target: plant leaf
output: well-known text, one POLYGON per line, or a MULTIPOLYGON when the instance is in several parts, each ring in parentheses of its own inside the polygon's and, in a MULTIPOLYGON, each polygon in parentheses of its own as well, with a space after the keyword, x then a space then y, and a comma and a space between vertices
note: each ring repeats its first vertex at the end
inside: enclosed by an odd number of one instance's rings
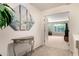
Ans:
POLYGON ((14 10, 11 7, 6 4, 0 4, 0 27, 2 30, 4 28, 7 26, 10 25, 13 19, 13 12, 12 11, 14 10), (9 7, 9 8, 6 7, 9 7), (10 9, 9 8, 10 8, 10 9), (11 9, 11 10, 10 10, 11 9), (11 11, 12 10, 12 11, 11 11))
POLYGON ((8 17, 7 21, 7 25, 9 25, 11 23, 12 19, 12 18, 9 12, 7 12, 9 11, 5 9, 5 11, 8 17))
POLYGON ((4 11, 5 8, 4 5, 0 4, 0 10, 3 11, 4 11))
POLYGON ((9 5, 4 3, 3 5, 10 8, 11 10, 15 12, 9 5))

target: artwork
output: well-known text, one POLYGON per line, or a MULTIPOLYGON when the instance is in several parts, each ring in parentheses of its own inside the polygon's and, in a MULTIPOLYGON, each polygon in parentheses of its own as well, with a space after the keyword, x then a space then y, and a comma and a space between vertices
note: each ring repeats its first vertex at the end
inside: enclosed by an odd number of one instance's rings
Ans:
POLYGON ((11 26, 14 30, 19 31, 27 31, 25 30, 29 31, 32 27, 34 23, 32 17, 27 8, 22 5, 18 5, 18 6, 14 8, 15 12, 13 22, 12 20, 11 26))

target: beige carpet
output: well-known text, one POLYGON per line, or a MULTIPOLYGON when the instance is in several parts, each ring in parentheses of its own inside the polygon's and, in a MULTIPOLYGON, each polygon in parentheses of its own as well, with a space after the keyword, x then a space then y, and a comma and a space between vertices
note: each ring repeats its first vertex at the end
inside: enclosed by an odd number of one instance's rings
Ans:
POLYGON ((72 54, 69 50, 68 44, 64 41, 63 36, 49 36, 49 40, 47 41, 45 46, 40 47, 36 49, 32 55, 35 56, 71 56, 72 54))
POLYGON ((42 47, 41 47, 35 51, 34 50, 33 56, 71 56, 72 55, 70 51, 61 49, 53 48, 45 46, 44 46, 42 47))
POLYGON ((46 46, 53 47, 53 48, 66 49, 66 50, 69 49, 68 43, 64 41, 64 36, 48 36, 48 41, 46 42, 46 46))

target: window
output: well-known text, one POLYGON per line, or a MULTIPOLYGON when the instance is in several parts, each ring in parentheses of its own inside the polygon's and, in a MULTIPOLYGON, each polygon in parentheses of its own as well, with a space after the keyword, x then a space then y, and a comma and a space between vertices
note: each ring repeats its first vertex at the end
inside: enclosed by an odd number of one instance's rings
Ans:
POLYGON ((51 23, 49 23, 48 26, 48 30, 54 32, 64 32, 65 30, 65 22, 64 24, 60 23, 55 24, 51 23))
POLYGON ((52 31, 57 32, 64 32, 65 30, 65 24, 54 24, 53 28, 55 29, 52 31))

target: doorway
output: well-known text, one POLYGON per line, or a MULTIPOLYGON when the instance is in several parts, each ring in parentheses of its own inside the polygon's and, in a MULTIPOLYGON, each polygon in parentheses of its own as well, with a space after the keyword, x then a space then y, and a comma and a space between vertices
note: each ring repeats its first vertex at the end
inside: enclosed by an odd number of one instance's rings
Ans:
POLYGON ((62 13, 51 14, 53 15, 49 15, 45 18, 47 18, 45 22, 45 31, 46 29, 45 34, 45 42, 46 46, 52 47, 53 48, 64 49, 68 50, 69 48, 68 44, 70 44, 64 40, 65 30, 66 27, 65 24, 69 24, 69 20, 68 15, 69 17, 69 12, 60 12, 62 13))

